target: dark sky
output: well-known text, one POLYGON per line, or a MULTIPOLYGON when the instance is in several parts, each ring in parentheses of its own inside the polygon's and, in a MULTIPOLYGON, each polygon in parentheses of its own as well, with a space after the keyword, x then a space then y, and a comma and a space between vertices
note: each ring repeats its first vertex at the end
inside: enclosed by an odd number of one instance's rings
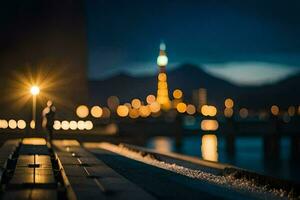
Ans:
POLYGON ((157 69, 155 63, 158 52, 158 47, 161 40, 166 42, 171 67, 186 62, 204 65, 204 69, 214 74, 241 84, 247 84, 259 79, 262 83, 278 79, 295 72, 300 65, 300 1, 279 1, 269 0, 235 1, 231 0, 225 1, 150 0, 133 1, 129 0, 87 0, 88 27, 90 78, 102 78, 120 71, 128 71, 135 74, 154 73, 157 69), (239 73, 241 78, 229 77, 233 73, 239 73), (257 79, 253 80, 253 76, 257 76, 257 79))

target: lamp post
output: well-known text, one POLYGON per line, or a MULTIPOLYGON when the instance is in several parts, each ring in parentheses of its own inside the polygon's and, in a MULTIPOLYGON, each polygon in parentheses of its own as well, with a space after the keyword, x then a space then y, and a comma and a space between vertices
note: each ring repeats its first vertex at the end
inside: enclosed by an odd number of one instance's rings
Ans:
POLYGON ((31 87, 30 92, 31 93, 33 98, 32 111, 32 123, 33 123, 35 124, 31 127, 36 130, 36 103, 37 99, 36 98, 37 96, 40 92, 40 88, 37 86, 35 85, 31 87))

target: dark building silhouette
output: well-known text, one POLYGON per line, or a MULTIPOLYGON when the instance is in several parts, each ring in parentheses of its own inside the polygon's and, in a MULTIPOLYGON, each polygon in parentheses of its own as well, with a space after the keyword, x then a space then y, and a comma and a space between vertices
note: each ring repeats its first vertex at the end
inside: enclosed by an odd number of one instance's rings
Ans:
POLYGON ((87 98, 87 45, 84 1, 80 0, 27 0, 25 1, 13 0, 1 2, 0 15, 0 22, 1 26, 0 37, 1 46, 0 51, 0 117, 10 117, 18 115, 27 115, 31 108, 32 100, 29 93, 30 84, 39 84, 41 87, 41 93, 38 97, 39 105, 43 105, 49 99, 53 100, 57 106, 58 115, 70 116, 74 113, 73 109, 75 105, 86 102, 87 98))

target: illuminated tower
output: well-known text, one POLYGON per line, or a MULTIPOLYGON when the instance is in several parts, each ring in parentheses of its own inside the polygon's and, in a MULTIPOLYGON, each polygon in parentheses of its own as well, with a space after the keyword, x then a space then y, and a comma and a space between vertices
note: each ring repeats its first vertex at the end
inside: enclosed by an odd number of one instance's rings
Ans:
POLYGON ((167 76, 166 71, 166 67, 168 63, 168 58, 166 54, 166 45, 163 43, 161 43, 160 46, 160 50, 159 55, 157 59, 157 63, 159 67, 158 82, 157 98, 157 102, 162 106, 160 107, 164 110, 167 110, 171 108, 171 103, 169 97, 168 91, 167 76))

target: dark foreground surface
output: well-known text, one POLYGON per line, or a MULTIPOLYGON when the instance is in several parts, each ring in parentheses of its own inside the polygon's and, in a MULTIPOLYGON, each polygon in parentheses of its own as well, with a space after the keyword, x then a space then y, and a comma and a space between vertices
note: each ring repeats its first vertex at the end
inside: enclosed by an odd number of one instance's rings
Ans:
MULTIPOLYGON (((280 182, 276 185, 271 182, 260 182, 250 181, 242 177, 243 175, 233 170, 226 175, 224 171, 230 166, 194 159, 173 155, 167 155, 151 152, 129 145, 115 145, 108 143, 79 143, 75 140, 57 140, 51 145, 42 138, 29 138, 21 140, 8 140, 0 148, 1 180, 1 199, 128 199, 142 199, 146 200, 159 199, 276 199, 299 198, 294 186, 287 182, 280 182)), ((256 179, 255 175, 247 178, 256 179)))

